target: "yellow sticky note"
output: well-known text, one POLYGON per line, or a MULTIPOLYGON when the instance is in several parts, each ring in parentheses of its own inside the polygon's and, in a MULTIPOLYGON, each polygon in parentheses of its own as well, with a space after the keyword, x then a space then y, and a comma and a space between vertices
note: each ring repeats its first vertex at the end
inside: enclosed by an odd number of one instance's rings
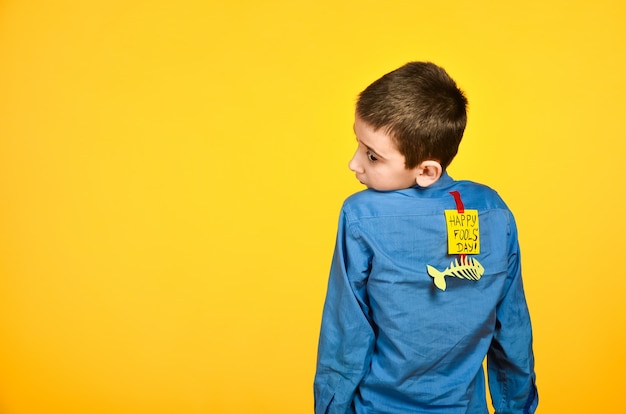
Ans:
POLYGON ((448 237, 448 254, 476 254, 480 253, 480 236, 478 214, 478 210, 465 210, 462 214, 455 210, 445 210, 446 221, 448 237))

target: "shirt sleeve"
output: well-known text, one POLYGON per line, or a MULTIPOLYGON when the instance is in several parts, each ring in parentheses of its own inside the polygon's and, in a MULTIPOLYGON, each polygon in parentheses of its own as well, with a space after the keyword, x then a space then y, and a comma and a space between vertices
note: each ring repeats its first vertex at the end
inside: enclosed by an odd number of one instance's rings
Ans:
POLYGON ((370 270, 371 256, 364 244, 353 232, 348 225, 345 213, 343 209, 340 218, 336 243, 332 261, 326 298, 323 313, 318 350, 317 367, 314 384, 315 414, 335 414, 351 412, 353 399, 358 385, 369 367, 374 341, 374 333, 370 317, 366 289, 367 278, 370 270))
POLYGON ((530 414, 534 413, 538 404, 538 395, 535 383, 534 358, 532 347, 532 331, 530 317, 523 288, 521 269, 520 253, 515 222, 511 215, 509 234, 509 247, 508 281, 502 298, 497 309, 495 334, 487 358, 489 385, 493 404, 497 414, 530 414))

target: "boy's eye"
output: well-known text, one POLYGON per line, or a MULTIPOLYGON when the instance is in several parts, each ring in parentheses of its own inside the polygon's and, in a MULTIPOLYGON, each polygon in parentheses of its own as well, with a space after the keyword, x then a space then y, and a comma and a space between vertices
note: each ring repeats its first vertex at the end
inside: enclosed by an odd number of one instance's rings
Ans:
POLYGON ((372 152, 368 151, 367 150, 366 156, 367 154, 368 159, 373 162, 378 160, 374 154, 372 152))

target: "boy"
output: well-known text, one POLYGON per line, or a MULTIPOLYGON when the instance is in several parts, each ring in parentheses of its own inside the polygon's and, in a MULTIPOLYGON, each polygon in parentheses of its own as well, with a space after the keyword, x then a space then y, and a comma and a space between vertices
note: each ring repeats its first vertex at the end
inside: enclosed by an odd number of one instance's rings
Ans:
POLYGON ((489 385, 496 414, 534 413, 538 402, 535 380, 531 326, 522 284, 516 225, 513 216, 499 196, 486 186, 466 181, 455 181, 445 172, 456 153, 465 128, 467 99, 445 71, 432 63, 412 62, 380 78, 359 94, 354 126, 358 147, 348 166, 368 189, 350 196, 342 207, 322 321, 314 386, 316 413, 404 413, 487 414, 485 379, 482 364, 486 356, 489 385))

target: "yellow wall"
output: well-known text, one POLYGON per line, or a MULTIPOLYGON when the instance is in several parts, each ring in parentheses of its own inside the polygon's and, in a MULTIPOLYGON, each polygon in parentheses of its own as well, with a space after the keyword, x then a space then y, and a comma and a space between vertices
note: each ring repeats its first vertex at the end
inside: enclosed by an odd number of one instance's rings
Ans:
POLYGON ((410 60, 431 60, 444 66, 467 92, 471 107, 467 135, 450 174, 484 182, 499 190, 515 212, 520 229, 527 293, 533 316, 541 413, 619 412, 626 359, 626 273, 624 269, 625 185, 626 6, 619 0, 492 2, 481 0, 444 2, 424 1, 153 1, 5 0, 0 3, 0 411, 4 414, 82 414, 311 413, 312 386, 319 322, 340 202, 360 187, 346 167, 354 146, 351 121, 355 95, 374 79, 410 60))

